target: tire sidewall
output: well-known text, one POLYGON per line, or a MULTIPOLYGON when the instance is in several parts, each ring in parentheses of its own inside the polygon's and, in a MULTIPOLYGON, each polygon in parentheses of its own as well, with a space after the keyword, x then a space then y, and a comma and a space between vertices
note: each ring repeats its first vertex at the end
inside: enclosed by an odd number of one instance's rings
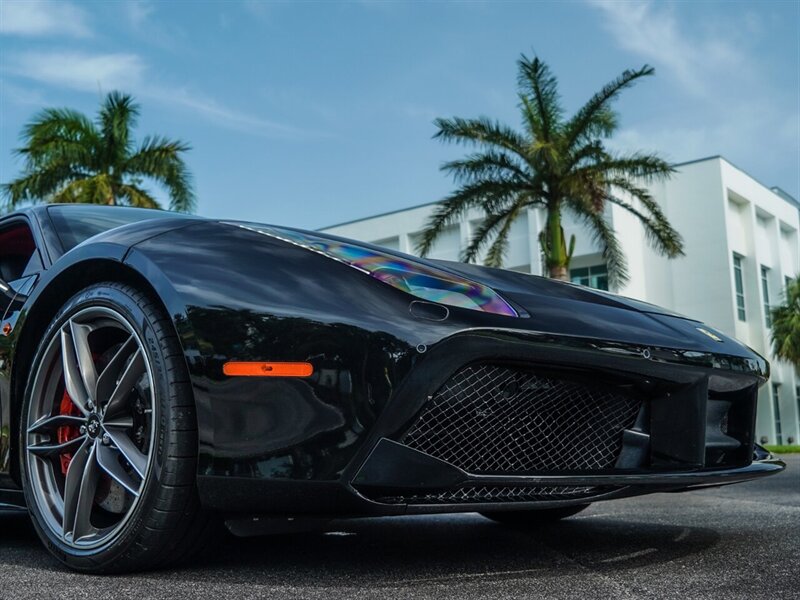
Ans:
POLYGON ((124 289, 111 284, 98 284, 81 291, 66 302, 48 327, 37 350, 26 387, 21 413, 19 448, 24 494, 36 531, 49 550, 61 561, 75 569, 97 569, 118 559, 132 549, 141 533, 147 515, 152 512, 167 456, 169 429, 167 425, 170 413, 169 398, 169 375, 163 349, 155 332, 152 319, 124 289), (27 421, 36 374, 45 351, 52 338, 69 318, 82 310, 91 307, 106 307, 114 310, 124 317, 137 334, 144 348, 151 368, 154 390, 154 457, 140 498, 121 530, 105 543, 93 549, 78 549, 66 544, 45 524, 32 490, 28 472, 27 455, 27 421))

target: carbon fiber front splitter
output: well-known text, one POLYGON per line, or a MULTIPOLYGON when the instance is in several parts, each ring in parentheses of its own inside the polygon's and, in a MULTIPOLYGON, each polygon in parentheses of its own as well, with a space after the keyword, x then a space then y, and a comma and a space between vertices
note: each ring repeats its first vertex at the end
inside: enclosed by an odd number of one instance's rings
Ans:
POLYGON ((500 475, 471 474, 445 462, 385 438, 375 448, 352 482, 355 490, 372 503, 389 505, 393 510, 404 505, 406 514, 419 513, 464 512, 479 510, 520 510, 579 504, 656 492, 673 492, 732 484, 779 473, 785 469, 785 463, 758 447, 755 459, 749 465, 737 467, 670 470, 609 470, 598 472, 552 474, 500 475))

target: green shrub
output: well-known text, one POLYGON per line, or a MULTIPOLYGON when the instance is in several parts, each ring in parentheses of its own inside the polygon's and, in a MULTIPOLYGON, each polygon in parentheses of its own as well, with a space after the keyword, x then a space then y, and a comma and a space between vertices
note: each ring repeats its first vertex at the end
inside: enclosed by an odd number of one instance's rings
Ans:
POLYGON ((773 453, 781 454, 794 453, 800 453, 800 445, 768 445, 764 447, 769 451, 773 453))

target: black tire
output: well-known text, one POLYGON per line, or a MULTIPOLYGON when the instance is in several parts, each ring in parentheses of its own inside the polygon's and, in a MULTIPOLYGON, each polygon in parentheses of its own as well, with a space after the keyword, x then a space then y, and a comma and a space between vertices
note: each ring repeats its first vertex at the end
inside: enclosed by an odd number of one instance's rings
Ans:
POLYGON ((481 515, 494 521, 506 525, 524 528, 551 524, 572 516, 581 512, 590 506, 589 504, 582 505, 521 511, 512 511, 480 512, 481 515))
MULTIPOLYGON (((87 287, 66 302, 46 331, 31 368, 22 410, 20 445, 24 492, 36 531, 50 552, 65 565, 79 571, 95 573, 127 572, 166 566, 186 558, 202 546, 202 539, 210 528, 210 516, 201 508, 196 485, 197 451, 197 424, 193 394, 183 353, 169 317, 157 302, 132 286, 109 282, 87 287), (31 434, 30 420, 38 414, 30 410, 34 398, 34 381, 53 377, 54 368, 40 375, 43 362, 58 336, 64 361, 64 335, 80 317, 92 311, 120 316, 127 320, 129 341, 138 342, 138 349, 124 368, 144 355, 146 362, 147 394, 150 404, 148 422, 148 465, 137 481, 138 488, 121 505, 130 507, 106 540, 97 535, 96 547, 78 547, 78 525, 71 534, 63 523, 61 534, 55 528, 52 513, 56 509, 41 503, 42 489, 34 489, 33 483, 46 481, 38 474, 54 472, 53 480, 58 479, 58 462, 51 468, 36 453, 36 441, 28 442, 35 435, 50 440, 54 433, 31 434)), ((92 461, 94 487, 86 495, 89 499, 85 521, 95 530, 96 513, 105 518, 104 508, 97 508, 101 476, 118 486, 101 468, 101 444, 112 447, 119 455, 117 461, 132 474, 133 462, 126 463, 117 441, 102 432, 122 425, 112 424, 110 416, 107 427, 90 439, 86 424, 80 427, 81 439, 88 445, 86 464, 92 461)), ((66 496, 68 467, 61 467, 63 497, 61 501, 62 522, 67 521, 66 496)), ((66 362, 62 363, 60 386, 66 398, 66 362)), ((132 406, 130 387, 127 399, 117 405, 122 412, 132 406)), ((124 376, 114 374, 105 381, 116 379, 114 394, 124 376)), ((80 358, 80 343, 73 343, 80 358)), ((100 398, 99 383, 93 392, 100 398)), ((106 412, 98 406, 90 412, 106 412)), ((44 388, 39 384, 36 399, 44 388)), ((83 495, 83 478, 78 486, 83 495)), ((134 421, 124 415, 126 423, 134 421)), ((77 457, 82 447, 71 456, 77 457)), ((101 373, 95 364, 94 373, 101 373)))

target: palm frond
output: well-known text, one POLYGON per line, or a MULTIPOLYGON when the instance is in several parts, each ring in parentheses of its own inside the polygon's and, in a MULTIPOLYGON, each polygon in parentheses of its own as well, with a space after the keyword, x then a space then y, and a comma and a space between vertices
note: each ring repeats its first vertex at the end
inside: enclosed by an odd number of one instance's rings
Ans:
POLYGON ((67 164, 78 165, 85 168, 91 168, 93 164, 93 152, 99 141, 99 134, 91 121, 79 112, 67 109, 46 109, 35 116, 23 129, 22 138, 26 141, 26 145, 15 150, 15 154, 25 159, 27 168, 31 169, 57 161, 67 164))
POLYGON ((15 208, 25 202, 35 202, 46 200, 58 192, 65 183, 84 178, 86 174, 75 170, 68 165, 56 164, 28 171, 19 178, 2 186, 2 192, 7 201, 7 208, 15 208))
POLYGON ((527 149, 530 145, 529 141, 508 126, 496 121, 492 121, 485 117, 474 119, 464 119, 455 117, 450 119, 439 118, 434 121, 439 130, 433 137, 440 140, 451 143, 501 148, 510 151, 528 163, 527 149))
POLYGON ((659 220, 668 221, 661 207, 646 188, 640 187, 627 178, 621 177, 608 180, 607 183, 612 189, 617 188, 628 193, 642 203, 645 209, 655 218, 659 220))
POLYGON ((578 218, 586 223, 587 227, 591 233, 593 240, 602 250, 602 256, 607 266, 610 284, 617 287, 623 285, 629 280, 629 276, 626 259, 622 248, 611 225, 607 221, 603 213, 593 210, 592 206, 575 199, 567 199, 567 205, 578 218))
POLYGON ((117 204, 117 196, 113 182, 112 177, 104 173, 96 175, 87 181, 90 185, 90 189, 92 193, 91 201, 95 204, 102 204, 113 205, 117 204))
POLYGON ((606 106, 599 109, 585 126, 582 134, 575 139, 569 137, 567 142, 571 145, 581 140, 597 138, 606 139, 612 136, 619 126, 619 118, 618 113, 609 106, 606 106))
POLYGON ((522 103, 523 112, 530 127, 542 141, 547 142, 551 141, 563 114, 558 93, 557 80, 547 65, 537 57, 530 59, 523 54, 517 62, 518 68, 518 85, 521 92, 520 98, 522 103))
POLYGON ((781 304, 771 311, 772 324, 771 340, 774 353, 779 359, 786 361, 793 365, 796 369, 800 369, 800 277, 796 277, 786 285, 785 296, 781 304))
POLYGON ((492 242, 498 228, 502 223, 506 213, 504 212, 493 213, 486 215, 472 235, 469 243, 467 247, 462 253, 461 258, 462 262, 473 262, 478 256, 482 250, 492 242))
POLYGON ((180 155, 190 149, 189 145, 182 142, 159 137, 150 136, 145 138, 139 150, 124 162, 124 172, 130 175, 148 177, 164 185, 169 192, 171 209, 183 212, 192 212, 195 207, 195 199, 191 174, 180 155))
POLYGON ((668 178, 675 173, 674 167, 669 163, 656 155, 645 153, 634 153, 626 155, 610 156, 605 160, 601 160, 587 167, 593 170, 602 171, 608 179, 621 177, 637 179, 646 182, 658 181, 668 178))
POLYGON ((137 123, 139 112, 139 107, 130 95, 124 94, 117 91, 112 91, 107 96, 101 108, 98 118, 104 141, 103 146, 107 163, 111 165, 122 161, 132 149, 130 137, 130 133, 137 123))
POLYGON ((99 135, 92 121, 78 111, 69 109, 47 108, 36 114, 33 119, 24 126, 21 135, 29 147, 36 147, 41 143, 45 143, 55 139, 62 139, 73 140, 99 135))
MULTIPOLYGON (((623 208, 638 218, 642 225, 649 243, 658 251, 669 258, 675 258, 684 254, 682 237, 671 225, 660 210, 654 211, 649 209, 650 215, 646 214, 630 203, 613 194, 608 194, 607 199, 611 202, 623 208)), ((636 197, 644 204, 651 207, 656 202, 651 198, 645 203, 641 197, 636 197)))
POLYGON ((532 99, 521 93, 518 95, 519 101, 519 107, 522 113, 524 123, 527 128, 529 137, 533 140, 538 140, 547 143, 547 138, 546 127, 539 116, 532 99))
POLYGON ((118 187, 118 194, 125 199, 127 205, 141 208, 158 209, 162 208, 159 202, 153 198, 151 194, 145 190, 133 184, 124 184, 118 187))
POLYGON ((95 187, 91 177, 69 181, 49 198, 49 202, 57 204, 64 203, 96 203, 95 187))
POLYGON ((599 140, 595 139, 591 139, 576 148, 572 148, 567 159, 566 158, 563 172, 568 175, 576 168, 584 167, 588 167, 598 162, 611 159, 603 143, 599 140))
POLYGON ((655 74, 655 70, 647 64, 639 69, 633 70, 626 70, 619 76, 601 88, 569 121, 566 126, 566 133, 567 147, 571 147, 574 143, 583 137, 590 137, 603 131, 606 136, 613 132, 616 123, 614 119, 614 127, 608 128, 614 115, 610 111, 609 104, 625 89, 632 86, 638 79, 655 74))
POLYGON ((158 136, 147 136, 135 153, 127 159, 124 165, 128 172, 150 177, 156 177, 162 175, 167 168, 163 165, 182 160, 180 154, 190 150, 191 146, 183 142, 158 136))
POLYGON ((528 179, 529 175, 519 160, 515 159, 506 152, 491 150, 470 154, 466 158, 447 162, 441 166, 441 170, 452 175, 456 182, 470 182, 484 179, 513 177, 523 181, 528 179))
POLYGON ((48 201, 52 203, 78 203, 91 204, 112 205, 116 203, 116 198, 111 178, 106 174, 96 174, 98 175, 84 177, 70 182, 57 191, 48 201))
POLYGON ((511 228, 524 209, 524 203, 516 203, 504 216, 501 227, 497 232, 495 238, 486 255, 485 262, 488 266, 498 267, 502 267, 508 250, 509 242, 509 234, 511 228))
POLYGON ((500 212, 519 195, 526 195, 526 188, 520 182, 505 180, 480 180, 465 185, 440 202, 426 224, 416 249, 422 257, 427 255, 436 239, 447 227, 459 221, 471 208, 479 208, 488 214, 495 214, 500 212))

